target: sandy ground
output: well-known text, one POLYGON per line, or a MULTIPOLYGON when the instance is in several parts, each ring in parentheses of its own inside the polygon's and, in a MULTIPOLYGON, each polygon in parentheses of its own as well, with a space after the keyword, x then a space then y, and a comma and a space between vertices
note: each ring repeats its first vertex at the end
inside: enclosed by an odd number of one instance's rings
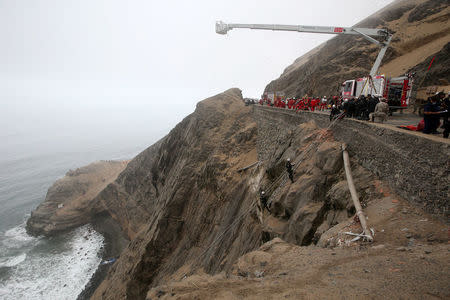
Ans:
POLYGON ((420 210, 411 206, 404 200, 391 193, 388 188, 379 183, 379 188, 384 196, 369 203, 365 209, 369 226, 374 229, 375 239, 373 244, 361 241, 351 242, 343 232, 360 232, 359 223, 352 219, 329 232, 324 238, 334 241, 335 246, 326 248, 315 246, 301 247, 275 239, 263 245, 257 250, 242 256, 235 264, 232 271, 228 274, 223 273, 213 276, 201 273, 154 288, 148 293, 147 299, 329 299, 354 299, 358 297, 365 299, 450 299, 450 262, 449 227, 420 210))
POLYGON ((408 14, 403 15, 400 19, 389 22, 389 28, 395 32, 394 37, 399 38, 400 42, 390 45, 398 52, 402 55, 381 66, 379 70, 379 74, 387 74, 394 77, 402 75, 408 70, 431 55, 441 50, 450 40, 449 30, 450 26, 449 20, 445 17, 450 11, 450 7, 448 7, 437 14, 434 14, 419 22, 409 23, 407 20, 408 14), (431 39, 434 34, 436 37, 431 39), (434 20, 440 20, 438 23, 434 20))

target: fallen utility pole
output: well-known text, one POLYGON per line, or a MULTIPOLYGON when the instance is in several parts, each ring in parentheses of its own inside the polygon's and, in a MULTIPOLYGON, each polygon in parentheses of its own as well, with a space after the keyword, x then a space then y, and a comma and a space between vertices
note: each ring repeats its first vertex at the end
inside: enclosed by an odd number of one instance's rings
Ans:
POLYGON ((250 168, 251 168, 259 163, 259 161, 257 161, 247 166, 237 170, 238 173, 242 172, 250 168))
POLYGON ((373 237, 371 232, 367 227, 366 219, 362 209, 356 189, 352 177, 348 153, 346 149, 346 144, 342 144, 343 156, 345 171, 349 189, 351 194, 352 199, 356 210, 356 213, 360 221, 364 234, 369 241, 373 241, 373 237))

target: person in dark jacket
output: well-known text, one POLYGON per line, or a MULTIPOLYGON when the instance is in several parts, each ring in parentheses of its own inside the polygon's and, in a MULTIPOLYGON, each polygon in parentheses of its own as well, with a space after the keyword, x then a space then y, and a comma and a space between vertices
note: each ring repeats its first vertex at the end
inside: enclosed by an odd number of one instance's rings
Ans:
POLYGON ((356 113, 355 111, 356 109, 355 99, 349 99, 348 103, 347 104, 347 116, 351 118, 355 117, 356 113))
POLYGON ((265 191, 262 191, 260 195, 261 209, 262 213, 263 212, 265 207, 269 213, 271 212, 269 208, 267 203, 268 201, 267 197, 265 193, 265 191))
POLYGON ((444 130, 443 135, 444 138, 449 138, 450 128, 450 119, 449 121, 450 115, 450 91, 447 96, 442 102, 442 107, 444 110, 442 114, 443 120, 443 126, 444 130))
POLYGON ((334 103, 332 106, 332 107, 329 118, 330 118, 330 121, 334 120, 338 114, 339 115, 341 113, 339 109, 334 103))
POLYGON ((376 97, 371 96, 369 99, 368 108, 368 116, 371 112, 372 114, 375 110, 375 108, 379 101, 376 97))
POLYGON ((438 133, 437 128, 439 127, 440 119, 440 108, 438 102, 440 97, 438 94, 436 95, 428 98, 428 102, 425 104, 424 109, 424 120, 425 126, 423 130, 423 133, 430 134, 434 134, 438 133))
POLYGON ((290 179, 292 183, 294 182, 293 177, 293 166, 295 165, 290 162, 290 158, 287 158, 286 165, 286 169, 288 173, 290 179))

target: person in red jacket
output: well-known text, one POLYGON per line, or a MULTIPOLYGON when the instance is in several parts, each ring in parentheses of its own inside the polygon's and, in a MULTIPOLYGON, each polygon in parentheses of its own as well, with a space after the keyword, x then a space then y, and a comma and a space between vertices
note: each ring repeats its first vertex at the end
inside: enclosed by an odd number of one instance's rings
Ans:
POLYGON ((310 109, 311 111, 315 111, 316 105, 316 99, 312 99, 310 102, 310 109))

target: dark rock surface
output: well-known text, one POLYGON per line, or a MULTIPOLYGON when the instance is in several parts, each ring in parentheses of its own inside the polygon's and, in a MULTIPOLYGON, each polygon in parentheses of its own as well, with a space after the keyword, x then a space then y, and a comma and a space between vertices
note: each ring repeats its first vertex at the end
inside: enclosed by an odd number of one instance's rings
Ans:
POLYGON ((416 77, 417 82, 421 82, 426 80, 428 85, 433 85, 450 84, 450 74, 449 70, 450 62, 450 41, 437 53, 435 53, 416 66, 408 70, 408 72, 416 72, 417 76, 416 77), (434 60, 429 71, 426 71, 428 68, 433 58, 434 60), (440 62, 435 64, 434 62, 440 62))

